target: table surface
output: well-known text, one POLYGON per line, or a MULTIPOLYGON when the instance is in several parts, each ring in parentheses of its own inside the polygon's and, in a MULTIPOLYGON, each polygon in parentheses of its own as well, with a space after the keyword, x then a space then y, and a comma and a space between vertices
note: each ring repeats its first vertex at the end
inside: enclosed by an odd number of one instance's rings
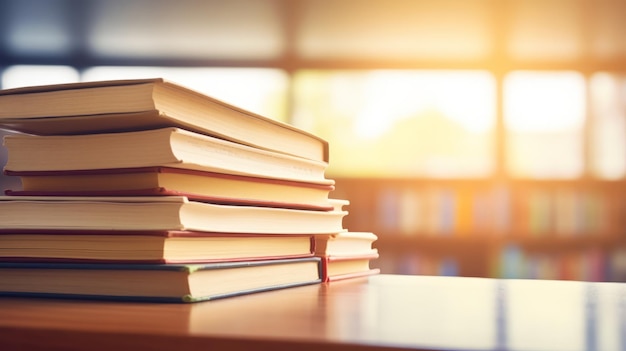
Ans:
POLYGON ((379 275, 371 277, 285 289, 192 304, 174 304, 0 297, 0 350, 24 349, 103 350, 196 350, 202 348, 233 350, 343 350, 377 350, 400 349, 437 350, 626 350, 626 284, 527 280, 501 280, 482 278, 379 275))

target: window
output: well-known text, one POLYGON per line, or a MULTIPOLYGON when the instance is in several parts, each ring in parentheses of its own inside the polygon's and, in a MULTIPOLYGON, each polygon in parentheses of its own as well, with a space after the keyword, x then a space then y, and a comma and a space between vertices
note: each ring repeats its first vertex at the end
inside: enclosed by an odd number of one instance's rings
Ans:
POLYGON ((583 157, 583 147, 584 119, 586 102, 584 77, 577 72, 540 72, 518 71, 507 75, 504 84, 504 120, 506 131, 506 166, 511 176, 530 178, 574 178, 582 175, 584 166, 583 157))
POLYGON ((490 175, 494 167, 495 81, 489 73, 482 71, 432 71, 377 70, 373 71, 301 71, 294 77, 295 101, 294 124, 322 136, 331 143, 331 161, 329 173, 335 176, 419 176, 451 178, 456 177, 480 177, 490 175))
POLYGON ((80 78, 79 74, 77 70, 69 66, 37 65, 16 65, 9 67, 2 72, 1 80, 3 89, 7 89, 24 86, 51 84, 77 82, 80 78))
POLYGON ((590 155, 591 169, 594 176, 606 179, 616 179, 623 178, 626 174, 626 76, 606 73, 598 73, 593 76, 590 82, 590 91, 592 118, 590 145, 590 155))

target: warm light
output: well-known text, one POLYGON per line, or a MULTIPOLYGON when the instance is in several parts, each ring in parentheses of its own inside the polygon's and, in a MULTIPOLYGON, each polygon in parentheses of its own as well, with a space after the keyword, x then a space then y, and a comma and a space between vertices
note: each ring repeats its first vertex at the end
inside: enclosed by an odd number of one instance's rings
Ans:
POLYGON ((389 131, 398 120, 413 117, 425 111, 436 110, 471 132, 485 132, 493 127, 493 106, 484 103, 486 97, 494 96, 494 85, 492 77, 485 72, 456 72, 374 71, 367 74, 364 83, 364 91, 363 104, 359 110, 356 119, 356 132, 358 136, 369 138, 377 138, 389 131))
POLYGON ((332 153, 329 175, 384 176, 473 177, 488 176, 493 170, 495 110, 495 80, 491 74, 485 71, 411 70, 376 70, 314 71, 299 71, 294 80, 295 94, 294 124, 321 136, 330 142, 332 153))
POLYGON ((517 71, 507 76, 504 82, 504 121, 506 129, 506 164, 510 174, 517 177, 538 178, 577 178, 583 173, 583 135, 586 105, 585 80, 581 74, 573 72, 531 72, 517 71))
POLYGON ((510 131, 525 132, 534 132, 577 129, 581 127, 584 121, 585 101, 584 79, 581 74, 573 72, 527 72, 519 71, 510 74, 505 80, 504 107, 505 125, 510 131))
POLYGON ((622 75, 606 73, 595 73, 590 80, 590 90, 592 117, 593 122, 590 135, 591 170, 596 176, 606 179, 622 179, 626 174, 626 77, 622 75))
POLYGON ((52 84, 65 83, 79 82, 79 75, 76 69, 68 66, 38 65, 15 65, 9 67, 2 72, 2 88, 5 89, 19 87, 52 84))

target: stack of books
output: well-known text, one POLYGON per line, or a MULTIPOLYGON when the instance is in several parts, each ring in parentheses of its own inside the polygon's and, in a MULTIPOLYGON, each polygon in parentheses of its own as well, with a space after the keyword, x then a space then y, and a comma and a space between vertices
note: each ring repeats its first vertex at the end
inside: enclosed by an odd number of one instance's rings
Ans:
POLYGON ((379 255, 372 245, 377 237, 371 233, 351 233, 342 227, 348 201, 329 197, 335 182, 325 176, 329 155, 327 141, 286 124, 277 122, 161 79, 147 79, 78 83, 0 90, 0 128, 21 132, 4 137, 8 155, 4 174, 21 178, 22 189, 8 189, 0 199, 0 294, 192 302, 379 273, 368 264, 379 255))

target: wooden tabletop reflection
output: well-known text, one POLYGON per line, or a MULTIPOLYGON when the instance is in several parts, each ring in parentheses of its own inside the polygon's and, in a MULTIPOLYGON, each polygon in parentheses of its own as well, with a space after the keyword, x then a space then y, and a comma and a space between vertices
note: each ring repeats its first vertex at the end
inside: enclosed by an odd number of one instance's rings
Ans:
POLYGON ((626 289, 624 284, 444 277, 380 275, 366 278, 292 288, 193 304, 173 304, 20 298, 0 298, 0 350, 22 349, 105 350, 196 350, 200 348, 234 350, 310 350, 322 348, 326 350, 396 349, 447 350, 624 350, 626 337, 626 289))

